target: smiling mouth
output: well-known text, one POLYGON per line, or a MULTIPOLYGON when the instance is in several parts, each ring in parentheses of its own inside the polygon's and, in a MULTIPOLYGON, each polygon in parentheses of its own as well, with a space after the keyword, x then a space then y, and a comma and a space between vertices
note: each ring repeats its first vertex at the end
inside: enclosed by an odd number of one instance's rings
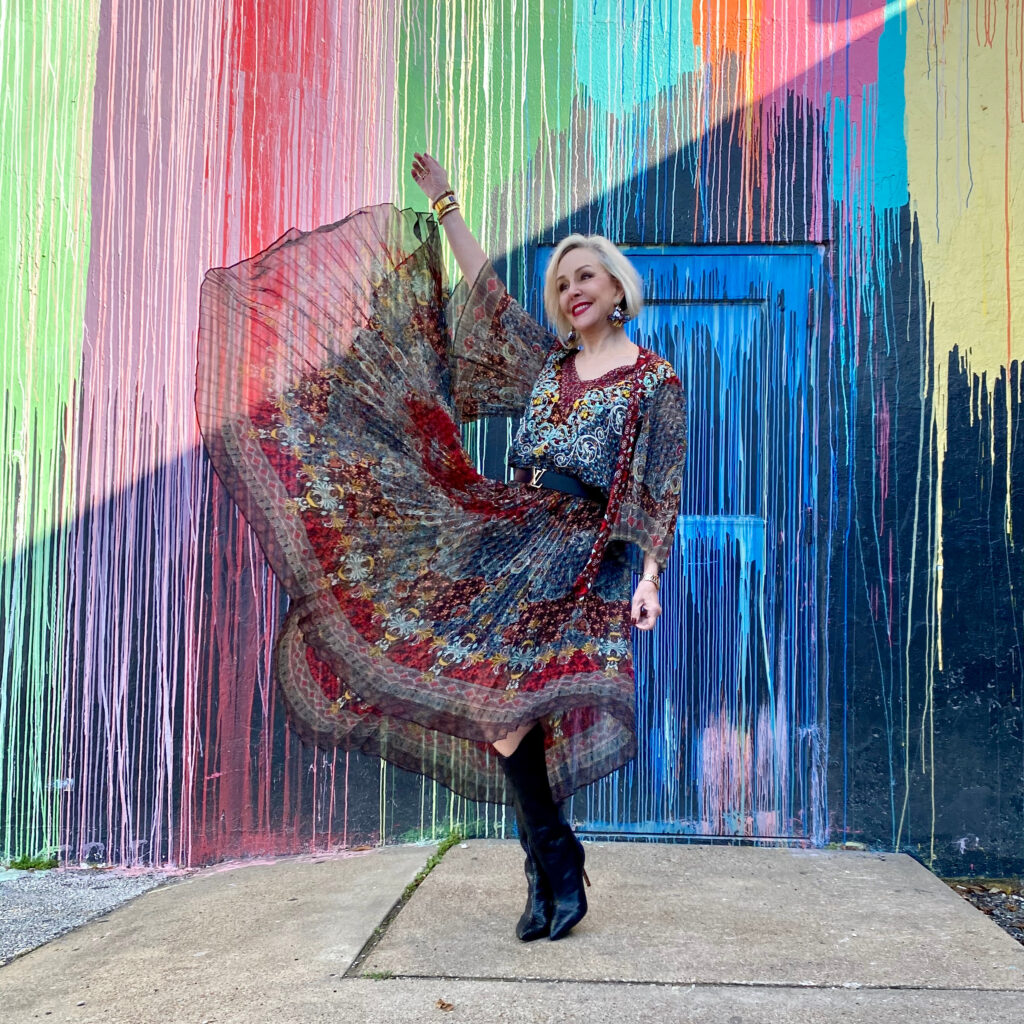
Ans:
POLYGON ((571 309, 571 314, 574 316, 578 316, 589 308, 593 304, 589 302, 575 304, 571 309))

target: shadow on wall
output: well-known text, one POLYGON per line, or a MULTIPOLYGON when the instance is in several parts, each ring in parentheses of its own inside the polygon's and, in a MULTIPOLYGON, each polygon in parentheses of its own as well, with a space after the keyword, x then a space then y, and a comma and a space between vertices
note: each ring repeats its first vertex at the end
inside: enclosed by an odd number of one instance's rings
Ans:
MULTIPOLYGON (((212 475, 203 453, 194 451, 92 509, 76 523, 78 614, 70 618, 64 686, 41 694, 12 694, 5 705, 4 786, 14 853, 35 852, 44 820, 52 831, 59 799, 63 817, 60 843, 72 859, 198 863, 235 855, 291 852, 416 836, 424 824, 424 780, 392 769, 383 777, 376 759, 308 748, 289 731, 266 656, 284 605, 252 538, 212 475), (167 496, 195 486, 187 542, 175 546, 166 527, 167 496), (110 608, 102 644, 82 609, 99 604, 110 608), (173 591, 190 595, 180 607, 167 603, 173 591), (49 720, 47 735, 33 726, 49 720)), ((915 524, 912 496, 919 469, 920 381, 931 353, 928 343, 885 346, 870 334, 866 319, 896 321, 907 339, 926 337, 921 304, 866 310, 857 404, 843 409, 855 368, 838 341, 820 384, 832 403, 823 433, 823 503, 834 526, 822 582, 828 593, 830 778, 833 835, 892 849, 902 822, 901 848, 925 859, 931 831, 930 774, 920 770, 922 715, 934 716, 937 868, 945 873, 1010 873, 1021 870, 1021 652, 1012 582, 1024 577, 1021 552, 1007 543, 1001 512, 1008 478, 1015 515, 1024 515, 1024 476, 1019 445, 1011 449, 1004 424, 1020 422, 1019 383, 1012 369, 1009 417, 1005 382, 995 388, 996 404, 971 420, 971 382, 952 360, 948 459, 944 479, 947 530, 945 670, 929 689, 923 674, 928 642, 920 606, 912 624, 903 621, 910 584, 923 593, 928 569, 910 570, 915 524), (890 500, 883 503, 888 532, 878 537, 879 401, 882 394, 891 412, 890 500), (887 587, 892 610, 886 616, 877 595, 887 587), (998 464, 986 465, 990 445, 998 464)), ((900 215, 901 256, 889 254, 887 294, 914 298, 922 292, 918 251, 906 209, 900 215)), ((577 229, 602 229, 601 204, 596 201, 537 241, 577 229)), ((24 550, 3 573, 31 573, 29 564, 65 539, 51 536, 24 550)), ((39 636, 14 658, 48 657, 55 677, 62 661, 39 636)), ((690 179, 685 154, 676 154, 656 171, 678 182, 690 179)), ((530 267, 534 249, 507 255, 507 267, 530 267)), ((636 221, 625 241, 642 243, 646 225, 636 221)), ((31 612, 0 606, 4 623, 31 612)), ((919 516, 916 539, 920 551, 928 516, 919 516)))
MULTIPOLYGON (((908 205, 885 213, 867 264, 855 268, 844 239, 861 228, 839 201, 828 206, 824 238, 809 237, 799 226, 811 223, 815 197, 832 195, 825 157, 818 175, 799 156, 809 148, 827 152, 823 124, 791 98, 785 119, 793 135, 768 148, 792 154, 793 163, 774 177, 776 191, 754 191, 752 216, 731 169, 742 166, 742 153, 724 124, 629 180, 621 192, 659 198, 629 212, 622 230, 611 230, 608 196, 597 197, 502 258, 499 269, 532 309, 539 309, 537 250, 573 232, 610 234, 621 244, 642 245, 652 238, 688 243, 707 241, 702 186, 710 163, 720 179, 714 242, 746 241, 741 224, 760 224, 762 209, 783 210, 795 229, 777 242, 820 241, 827 245, 830 275, 836 289, 834 333, 817 387, 827 401, 817 443, 821 449, 819 495, 823 527, 821 660, 829 703, 821 715, 829 736, 829 801, 832 838, 910 853, 943 874, 1019 874, 1024 846, 1024 611, 1015 597, 1015 581, 1024 578, 1024 549, 1012 543, 1003 510, 1019 523, 1024 512, 1024 453, 1006 427, 1022 422, 1020 366, 1014 362, 995 385, 993 408, 954 355, 950 355, 948 449, 944 457, 942 494, 934 492, 939 457, 930 435, 934 347, 917 224, 908 205), (927 561, 935 503, 945 509, 943 666, 936 666, 936 639, 926 623, 933 573, 927 561)), ((500 453, 490 453, 492 466, 504 464, 500 453)))
MULTIPOLYGON (((379 759, 354 752, 320 750, 300 741, 289 727, 272 673, 270 647, 287 602, 263 560, 258 544, 215 477, 203 450, 197 449, 133 482, 132 487, 95 505, 70 526, 78 545, 63 651, 51 624, 39 635, 39 609, 47 604, 47 580, 21 591, 27 599, 11 608, 7 590, 0 590, 0 620, 6 624, 7 659, 17 664, 44 657, 46 688, 30 687, 25 673, 0 705, 0 805, 5 808, 0 856, 10 857, 47 850, 74 862, 199 864, 237 856, 272 855, 438 837, 448 831, 450 808, 446 790, 438 797, 425 779, 391 767, 382 775, 379 759), (17 618, 26 626, 22 650, 9 649, 17 618), (194 505, 172 507, 167 497, 192 489, 194 505), (177 530, 170 520, 188 520, 188 530, 177 530)), ((43 537, 0 568, 0 580, 32 574, 32 563, 53 562, 53 549, 68 546, 68 535, 43 537)))

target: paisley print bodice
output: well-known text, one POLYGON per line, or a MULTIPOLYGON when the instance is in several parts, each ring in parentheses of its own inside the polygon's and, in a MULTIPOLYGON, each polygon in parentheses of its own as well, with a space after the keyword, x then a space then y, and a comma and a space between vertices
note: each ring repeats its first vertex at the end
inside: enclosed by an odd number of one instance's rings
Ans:
POLYGON ((584 483, 608 493, 615 470, 620 441, 633 388, 635 363, 615 368, 595 380, 580 380, 575 368, 575 354, 555 348, 546 361, 534 387, 510 451, 509 464, 517 468, 538 467, 570 475, 584 483))

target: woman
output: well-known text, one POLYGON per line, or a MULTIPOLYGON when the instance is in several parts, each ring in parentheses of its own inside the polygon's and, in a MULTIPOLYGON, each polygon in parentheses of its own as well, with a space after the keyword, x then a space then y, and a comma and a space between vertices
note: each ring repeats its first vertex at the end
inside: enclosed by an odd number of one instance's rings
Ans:
POLYGON ((640 280, 607 240, 572 236, 556 249, 545 283, 545 307, 566 341, 552 337, 511 299, 463 221, 444 170, 429 155, 416 154, 412 174, 431 201, 465 279, 448 304, 436 224, 426 215, 377 206, 310 233, 291 232, 254 259, 209 273, 202 289, 197 404, 203 434, 215 468, 253 529, 292 601, 277 646, 277 674, 293 725, 310 741, 359 749, 435 778, 470 799, 513 802, 526 855, 528 903, 515 931, 522 940, 566 935, 586 912, 582 849, 555 803, 625 763, 635 752, 630 625, 650 630, 659 616, 658 576, 673 539, 685 447, 683 393, 669 363, 628 341, 621 324, 640 307, 640 280), (510 456, 518 483, 508 485, 479 476, 462 447, 459 425, 488 415, 523 416, 510 456), (643 571, 630 601, 631 566, 643 571))

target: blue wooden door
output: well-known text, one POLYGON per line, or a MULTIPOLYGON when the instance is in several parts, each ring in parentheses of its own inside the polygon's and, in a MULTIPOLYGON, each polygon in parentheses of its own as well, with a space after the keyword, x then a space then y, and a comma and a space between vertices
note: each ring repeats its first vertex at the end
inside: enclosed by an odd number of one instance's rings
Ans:
POLYGON ((792 248, 731 246, 632 250, 630 255, 644 278, 648 306, 633 327, 634 340, 671 359, 682 381, 688 404, 688 458, 674 553, 662 580, 663 616, 653 634, 635 635, 639 753, 633 763, 574 797, 571 812, 583 831, 612 834, 777 837, 823 843, 826 832, 824 689, 819 660, 817 521, 818 491, 818 290, 822 277, 819 251, 812 245, 792 248))

